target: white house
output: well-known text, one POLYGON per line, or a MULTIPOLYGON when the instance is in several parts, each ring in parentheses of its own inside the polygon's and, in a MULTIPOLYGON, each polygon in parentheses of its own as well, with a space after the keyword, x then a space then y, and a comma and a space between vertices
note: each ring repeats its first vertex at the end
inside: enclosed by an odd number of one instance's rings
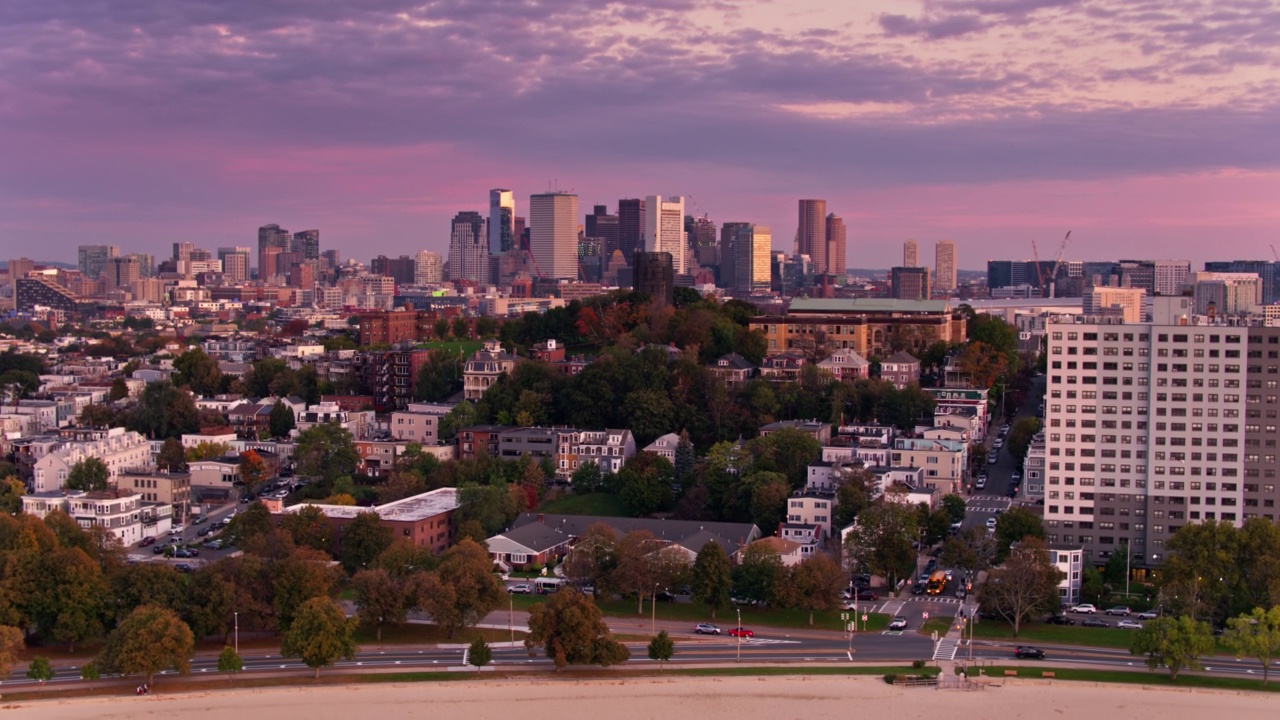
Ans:
POLYGON ((676 449, 679 442, 679 435, 675 433, 669 433, 659 437, 652 443, 643 449, 644 452, 652 452, 666 459, 674 464, 676 449))
POLYGON ((99 458, 108 468, 108 484, 114 484, 116 478, 122 470, 148 468, 152 466, 151 444, 137 432, 115 427, 104 430, 86 430, 64 431, 63 438, 58 447, 35 462, 34 469, 34 491, 38 493, 58 491, 63 487, 72 467, 89 457, 99 458))

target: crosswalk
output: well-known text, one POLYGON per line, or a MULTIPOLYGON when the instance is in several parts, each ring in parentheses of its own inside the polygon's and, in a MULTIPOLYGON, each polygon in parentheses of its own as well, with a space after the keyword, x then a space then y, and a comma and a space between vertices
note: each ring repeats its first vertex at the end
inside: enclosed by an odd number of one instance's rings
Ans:
POLYGON ((914 603, 930 603, 953 604, 960 604, 964 601, 956 597, 937 596, 927 597, 921 596, 913 596, 905 600, 914 603))
POLYGON ((936 660, 950 661, 954 659, 958 649, 959 638, 953 638, 943 637, 938 642, 935 648, 933 659, 936 660))

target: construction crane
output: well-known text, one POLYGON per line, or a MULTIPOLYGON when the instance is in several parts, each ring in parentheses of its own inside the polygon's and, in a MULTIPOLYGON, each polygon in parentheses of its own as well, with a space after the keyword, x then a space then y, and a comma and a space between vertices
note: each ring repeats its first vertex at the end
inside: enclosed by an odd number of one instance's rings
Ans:
POLYGON ((1271 243, 1270 248, 1273 252, 1273 256, 1277 262, 1280 262, 1280 253, 1277 253, 1275 245, 1271 243))
POLYGON ((1049 293, 1047 297, 1053 298, 1057 275, 1065 249, 1068 243, 1071 233, 1070 229, 1066 234, 1060 246, 1049 275, 1050 279, 1049 284, 1049 293))
POLYGON ((1038 248, 1033 238, 1031 242, 1033 251, 1034 265, 1039 287, 1042 293, 1047 291, 1048 294, 1043 296, 1052 298, 1058 270, 1070 236, 1072 231, 1068 231, 1061 244, 1049 272, 1045 274, 1038 253, 1038 248))

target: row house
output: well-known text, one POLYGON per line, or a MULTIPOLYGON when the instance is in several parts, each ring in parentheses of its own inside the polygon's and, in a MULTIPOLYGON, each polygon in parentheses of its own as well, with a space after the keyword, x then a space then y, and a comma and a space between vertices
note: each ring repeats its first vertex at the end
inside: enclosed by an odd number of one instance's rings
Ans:
POLYGON ((842 349, 836 351, 830 356, 817 364, 818 370, 838 382, 867 378, 870 372, 870 363, 853 349, 842 349))
POLYGON ((439 444, 439 426, 441 419, 456 406, 451 404, 410 403, 403 409, 390 413, 389 430, 393 438, 397 440, 416 443, 425 446, 433 446, 439 444))
POLYGON ((23 513, 42 519, 54 511, 64 512, 85 530, 99 527, 111 533, 124 546, 134 545, 147 536, 156 536, 169 531, 172 505, 160 503, 144 503, 138 495, 127 491, 107 490, 103 491, 39 492, 22 496, 23 513))
POLYGON ((803 355, 796 353, 783 353, 768 356, 763 359, 759 368, 759 374, 762 379, 777 382, 794 382, 799 380, 803 368, 807 361, 803 355))
POLYGON ((628 459, 636 454, 636 443, 630 429, 584 430, 567 429, 558 431, 556 458, 556 479, 566 483, 578 467, 585 462, 595 462, 602 473, 617 473, 622 469, 628 459))
POLYGON ((116 427, 103 430, 78 430, 64 431, 59 446, 35 462, 33 470, 34 489, 37 493, 57 491, 62 488, 71 469, 78 463, 91 457, 101 460, 108 468, 108 483, 114 485, 119 474, 126 469, 152 467, 151 444, 139 433, 116 427))

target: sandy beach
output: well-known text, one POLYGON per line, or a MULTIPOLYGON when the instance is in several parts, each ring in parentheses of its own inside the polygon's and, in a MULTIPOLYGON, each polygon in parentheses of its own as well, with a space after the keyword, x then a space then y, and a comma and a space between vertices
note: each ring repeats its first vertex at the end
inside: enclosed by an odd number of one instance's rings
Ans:
POLYGON ((191 717, 245 720, 279 720, 286 718, 333 720, 420 718, 471 720, 539 720, 543 718, 590 718, 604 720, 712 720, 850 718, 870 713, 898 720, 952 718, 1083 718, 1099 720, 1158 717, 1162 720, 1196 720, 1223 715, 1239 720, 1280 716, 1280 698, 1274 695, 1202 690, 1175 690, 1073 683, 1019 682, 976 692, 891 687, 874 677, 632 678, 615 680, 501 679, 468 682, 304 687, 65 700, 4 706, 4 715, 13 718, 69 719, 160 718, 191 717))

